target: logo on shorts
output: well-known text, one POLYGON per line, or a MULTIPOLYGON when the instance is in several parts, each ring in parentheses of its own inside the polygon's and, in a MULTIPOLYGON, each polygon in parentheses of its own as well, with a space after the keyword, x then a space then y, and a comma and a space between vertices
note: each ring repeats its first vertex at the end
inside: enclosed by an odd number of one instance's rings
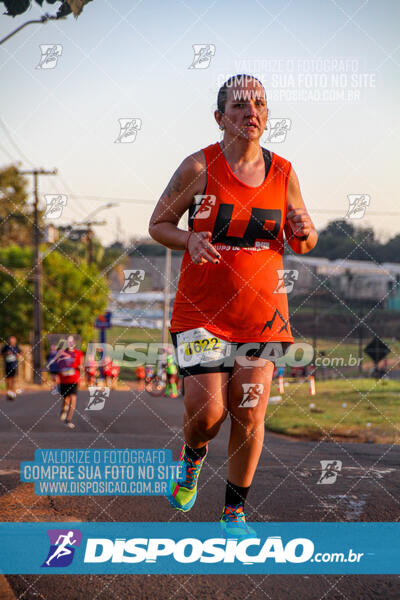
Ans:
POLYGON ((120 129, 118 136, 114 143, 132 143, 136 140, 137 132, 142 128, 142 120, 139 118, 121 118, 117 120, 119 121, 120 129))
POLYGON ((336 481, 338 473, 341 471, 342 465, 342 461, 338 460, 320 460, 322 473, 316 484, 332 484, 336 481))
POLYGON ((44 567, 54 567, 56 568, 69 566, 72 562, 74 555, 75 549, 80 546, 82 538, 82 534, 80 530, 74 529, 53 529, 46 531, 49 537, 50 545, 49 551, 46 559, 41 566, 44 567))
POLYGON ((344 218, 357 219, 361 219, 365 215, 366 209, 370 204, 370 196, 367 194, 351 194, 347 196, 349 203, 349 207, 347 212, 344 218))
POLYGON ((289 293, 293 290, 294 284, 298 277, 299 272, 297 270, 289 269, 282 270, 278 269, 277 271, 278 277, 278 282, 276 287, 273 293, 289 293))
POLYGON ((46 209, 44 215, 45 218, 50 219, 58 219, 62 214, 63 209, 67 203, 67 195, 61 194, 45 194, 44 197, 46 201, 46 209))
POLYGON ((238 407, 250 408, 256 406, 258 403, 261 395, 263 394, 264 388, 263 384, 246 383, 248 384, 242 384, 243 392, 243 397, 238 407))
POLYGON ((139 291, 140 285, 144 279, 145 275, 145 270, 123 270, 125 281, 120 293, 135 293, 139 291))
POLYGON ((56 67, 59 57, 62 53, 62 45, 54 44, 47 44, 43 45, 40 45, 41 57, 39 63, 36 67, 36 69, 52 69, 56 67))
POLYGON ((194 198, 195 207, 193 215, 197 218, 204 218, 202 219, 208 218, 211 212, 212 208, 216 203, 216 195, 195 195, 194 198))
POLYGON ((264 142, 277 143, 281 143, 285 141, 288 132, 291 128, 291 119, 287 118, 272 118, 268 119, 266 127, 267 136, 264 142))
POLYGON ((84 410, 91 410, 96 411, 101 410, 104 408, 106 400, 110 397, 110 388, 106 387, 102 388, 103 387, 92 386, 94 387, 88 387, 89 395, 89 401, 87 406, 84 410))
POLYGON ((194 57, 189 69, 205 69, 209 67, 212 58, 215 54, 216 48, 214 44, 193 44, 194 57))

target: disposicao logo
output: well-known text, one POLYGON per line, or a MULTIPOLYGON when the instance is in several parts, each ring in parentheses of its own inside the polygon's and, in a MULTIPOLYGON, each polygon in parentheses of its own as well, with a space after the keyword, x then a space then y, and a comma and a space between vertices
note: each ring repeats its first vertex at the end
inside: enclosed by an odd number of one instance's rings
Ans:
MULTIPOLYGON (((173 564, 193 564, 201 572, 207 569, 207 564, 230 564, 253 565, 271 563, 286 565, 308 563, 348 563, 359 563, 366 554, 357 552, 350 548, 328 552, 315 552, 314 542, 306 537, 297 537, 284 541, 280 535, 264 537, 250 537, 241 540, 216 536, 200 539, 194 536, 179 539, 155 537, 119 537, 115 538, 103 537, 91 537, 86 539, 84 554, 78 558, 82 562, 79 568, 95 564, 99 566, 106 563, 132 565, 140 563, 152 563, 164 568, 173 564)), ((74 529, 52 529, 47 531, 50 541, 50 548, 46 559, 41 566, 46 568, 57 567, 68 567, 72 563, 76 548, 82 544, 82 531, 74 529)))
POLYGON ((41 566, 44 567, 66 567, 71 564, 74 556, 75 548, 81 545, 82 535, 81 530, 71 529, 52 529, 47 531, 50 542, 50 548, 46 559, 41 566))
POLYGON ((269 558, 278 563, 302 563, 307 561, 312 557, 314 550, 314 543, 308 538, 296 538, 289 541, 284 545, 280 536, 270 536, 263 544, 260 538, 251 538, 239 541, 234 539, 212 538, 202 541, 196 538, 185 538, 178 541, 168 538, 118 538, 114 540, 105 538, 89 538, 86 545, 84 563, 104 563, 110 561, 114 563, 155 563, 160 558, 169 556, 179 563, 193 563, 198 561, 202 563, 232 563, 239 561, 245 564, 263 563, 269 558), (254 550, 248 555, 251 546, 254 550))

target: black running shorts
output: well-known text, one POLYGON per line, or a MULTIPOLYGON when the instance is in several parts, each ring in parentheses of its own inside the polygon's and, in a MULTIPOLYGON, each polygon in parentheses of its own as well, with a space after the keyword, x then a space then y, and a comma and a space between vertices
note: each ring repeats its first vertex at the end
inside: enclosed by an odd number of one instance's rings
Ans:
POLYGON ((205 373, 215 373, 226 372, 232 375, 235 361, 244 367, 254 367, 264 365, 264 363, 257 365, 257 361, 245 359, 253 357, 262 358, 274 362, 279 358, 285 355, 292 342, 247 342, 243 343, 235 342, 225 342, 209 333, 200 340, 181 342, 179 352, 178 347, 179 343, 178 336, 187 332, 170 332, 175 351, 175 357, 181 377, 205 373), (221 351, 220 357, 210 356, 215 348, 216 354, 221 351), (224 345, 225 351, 221 350, 221 341, 224 345), (207 355, 208 348, 210 349, 207 355))
POLYGON ((17 376, 18 372, 18 365, 14 363, 6 363, 5 368, 5 378, 12 378, 17 376))
POLYGON ((64 398, 72 394, 77 394, 78 390, 78 383, 60 383, 59 385, 59 389, 60 395, 64 398))

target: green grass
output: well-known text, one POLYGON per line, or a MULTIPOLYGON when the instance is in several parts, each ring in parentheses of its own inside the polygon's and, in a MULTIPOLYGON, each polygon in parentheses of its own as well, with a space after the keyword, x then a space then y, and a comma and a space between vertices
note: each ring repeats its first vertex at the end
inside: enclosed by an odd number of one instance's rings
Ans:
MULTIPOLYGON (((270 405, 267 410, 266 425, 269 430, 309 439, 318 439, 356 441, 371 441, 379 443, 399 443, 400 419, 399 401, 400 393, 400 381, 392 380, 358 379, 341 379, 339 374, 339 379, 316 382, 317 396, 310 396, 308 392, 308 383, 293 383, 286 387, 282 402, 277 405, 270 405), (315 403, 316 409, 324 412, 312 412, 309 407, 310 403, 315 403), (341 407, 344 402, 347 406, 341 407)), ((161 331, 138 328, 114 327, 107 332, 107 343, 161 342, 161 331)), ((328 357, 342 357, 346 363, 350 354, 354 357, 358 358, 358 343, 340 343, 336 340, 325 340, 317 339, 317 351, 325 351, 328 357)), ((395 353, 400 354, 400 342, 386 339, 385 342, 395 353)), ((132 380, 133 370, 125 367, 121 371, 121 379, 132 380)), ((364 353, 362 365, 365 370, 372 368, 372 363, 364 353)), ((271 389, 271 395, 279 395, 274 382, 271 389)), ((312 344, 312 340, 308 338, 307 343, 312 344)))
MULTIPOLYGON (((359 441, 371 441, 379 443, 400 443, 400 414, 399 407, 400 381, 365 379, 316 381, 316 396, 311 396, 308 392, 308 382, 300 383, 290 383, 285 389, 282 402, 268 407, 266 417, 266 426, 269 430, 290 435, 312 439, 359 441), (315 403, 315 409, 322 412, 315 412, 309 408, 311 403, 315 403), (343 407, 344 402, 347 406, 343 407)), ((271 389, 271 396, 278 394, 275 382, 271 389)))
MULTIPOLYGON (((107 331, 107 343, 122 342, 140 342, 142 341, 155 342, 161 341, 161 330, 157 329, 114 327, 107 331)), ((340 340, 328 339, 317 339, 317 351, 325 351, 327 356, 334 357, 344 357, 346 360, 350 353, 354 356, 358 358, 358 343, 346 340, 342 343, 340 340)), ((383 340, 393 352, 387 356, 394 358, 394 354, 400 355, 400 341, 391 339, 384 338, 383 340)), ((312 338, 299 339, 295 338, 295 342, 306 342, 312 345, 312 338)), ((368 355, 363 354, 363 362, 369 361, 368 355)), ((370 338, 366 338, 361 346, 365 347, 370 338)))
MULTIPOLYGON (((142 342, 149 343, 161 343, 161 330, 155 329, 136 328, 116 327, 112 327, 107 333, 107 343, 114 345, 119 344, 126 344, 142 342)), ((119 379, 122 381, 132 381, 136 380, 135 372, 135 368, 127 366, 122 366, 120 370, 119 379)))
MULTIPOLYGON (((325 351, 327 357, 333 357, 344 358, 344 362, 347 362, 350 354, 357 359, 359 351, 357 342, 353 342, 330 339, 317 339, 317 352, 325 351)), ((400 341, 383 338, 383 340, 391 350, 391 353, 387 356, 389 365, 395 362, 399 362, 395 355, 400 356, 400 341)), ((363 352, 362 355, 362 364, 364 368, 372 368, 373 364, 372 360, 363 352)), ((295 339, 295 342, 303 341, 312 345, 312 338, 306 338, 303 340, 299 340, 295 339)), ((369 342, 372 335, 362 342, 362 350, 369 342)))
POLYGON ((147 342, 152 343, 161 342, 161 330, 157 329, 134 328, 118 327, 113 327, 107 331, 107 343, 113 344, 118 343, 122 343, 147 342))
MULTIPOLYGON (((138 328, 114 327, 107 331, 107 342, 113 345, 117 343, 123 343, 127 344, 135 342, 145 342, 152 343, 161 342, 161 330, 154 330, 138 328)), ((338 340, 322 339, 317 339, 317 352, 325 351, 327 357, 332 358, 342 358, 346 365, 351 354, 353 358, 358 359, 358 344, 346 341, 342 343, 338 340)), ((395 357, 400 355, 400 341, 394 341, 391 339, 384 339, 385 343, 392 349, 392 353, 388 355, 388 361, 389 367, 399 360, 395 357)), ((368 370, 372 368, 373 364, 367 355, 363 354, 362 366, 364 370, 368 370)), ((312 338, 301 340, 296 338, 294 342, 305 342, 312 345, 312 338)), ((354 374, 357 373, 358 368, 354 367, 354 374)), ((367 341, 363 341, 363 347, 365 347, 367 341)))

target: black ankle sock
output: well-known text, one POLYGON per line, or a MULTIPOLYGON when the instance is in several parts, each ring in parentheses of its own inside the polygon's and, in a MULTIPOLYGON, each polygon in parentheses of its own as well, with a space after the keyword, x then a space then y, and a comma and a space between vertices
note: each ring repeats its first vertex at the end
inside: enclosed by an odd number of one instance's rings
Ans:
POLYGON ((250 486, 244 487, 238 486, 234 484, 227 480, 226 490, 225 497, 225 505, 229 504, 234 505, 240 504, 244 505, 250 486))
POLYGON ((190 447, 186 444, 185 449, 185 455, 192 460, 198 460, 199 458, 203 458, 206 454, 206 446, 204 446, 200 448, 194 449, 190 447))

